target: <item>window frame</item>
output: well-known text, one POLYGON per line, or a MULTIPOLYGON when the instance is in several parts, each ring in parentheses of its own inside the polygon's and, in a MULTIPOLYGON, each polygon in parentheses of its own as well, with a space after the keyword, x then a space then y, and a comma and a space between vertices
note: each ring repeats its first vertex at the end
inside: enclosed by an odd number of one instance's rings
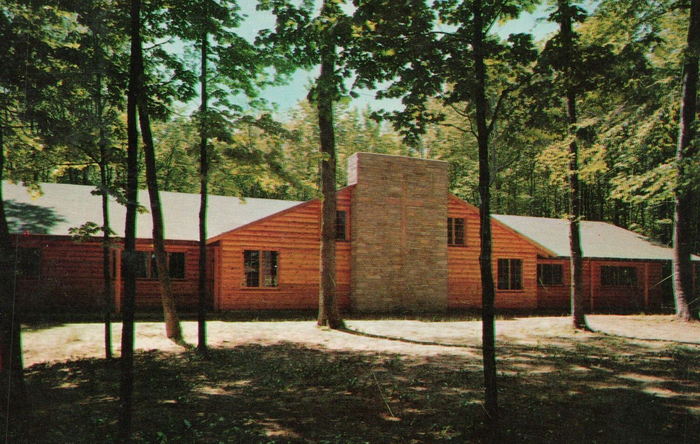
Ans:
POLYGON ((537 276, 538 286, 542 287, 557 286, 564 286, 564 268, 563 264, 551 263, 538 263, 537 266, 537 276), (558 268, 558 272, 554 274, 550 273, 545 273, 545 269, 548 268, 550 269, 555 267, 558 268), (550 279, 543 279, 543 277, 549 277, 556 276, 558 273, 558 282, 552 281, 550 279))
POLYGON ((614 265, 601 265, 600 270, 600 283, 601 287, 612 287, 633 288, 637 287, 639 282, 637 270, 637 267, 632 266, 614 265))
MULTIPOLYGON (((154 250, 135 250, 137 267, 136 270, 136 279, 141 280, 158 280, 158 275, 155 254, 154 250)), ((187 279, 187 267, 186 263, 187 255, 186 251, 166 251, 169 274, 171 280, 179 281, 187 279), (178 276, 173 276, 170 265, 171 257, 175 254, 182 255, 182 277, 178 276)), ((123 258, 124 250, 122 250, 122 267, 126 264, 123 258)))
POLYGON ((242 289, 276 289, 280 287, 280 254, 279 250, 261 250, 245 249, 242 254, 243 276, 241 283, 242 289), (257 263, 254 270, 250 269, 248 255, 252 256, 255 252, 257 263), (254 272, 257 276, 257 285, 251 285, 252 281, 248 277, 254 272), (271 261, 275 264, 270 265, 271 261))
POLYGON ((447 217, 447 232, 448 246, 462 247, 466 246, 466 219, 463 217, 447 217))
POLYGON ((186 262, 187 257, 186 252, 180 251, 173 251, 171 252, 167 252, 169 277, 174 280, 182 280, 186 279, 187 274, 186 273, 187 269, 186 262), (174 255, 178 255, 178 257, 181 257, 181 268, 182 272, 180 277, 180 272, 176 277, 173 273, 173 269, 171 263, 174 255))
POLYGON ((497 261, 497 290, 506 291, 520 291, 524 290, 523 276, 522 272, 523 264, 523 260, 516 258, 499 258, 497 261), (506 282, 502 279, 504 275, 508 276, 506 282), (513 278, 517 276, 517 280, 513 278))
POLYGON ((16 254, 17 254, 15 266, 15 270, 16 276, 20 279, 39 279, 42 275, 42 249, 39 247, 17 247, 16 254))
POLYGON ((347 210, 336 210, 336 218, 335 222, 336 226, 336 234, 335 239, 338 241, 348 241, 347 236, 347 210))

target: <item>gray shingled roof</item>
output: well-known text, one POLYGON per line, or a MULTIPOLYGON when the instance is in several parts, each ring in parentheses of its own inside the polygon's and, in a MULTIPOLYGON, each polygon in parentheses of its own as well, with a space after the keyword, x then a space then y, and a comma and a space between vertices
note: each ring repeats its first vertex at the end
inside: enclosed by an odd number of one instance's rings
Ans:
MULTIPOLYGON (((594 258, 621 259, 672 260, 672 252, 670 248, 656 244, 641 235, 606 222, 590 221, 581 221, 581 242, 584 257, 594 258)), ((554 256, 563 257, 570 257, 569 234, 569 225, 568 220, 525 216, 493 215, 493 218, 533 241, 547 250, 554 256)), ((700 258, 692 257, 695 261, 700 258)))
MULTIPOLYGON (((24 186, 3 182, 3 197, 6 202, 6 209, 11 230, 15 232, 27 231, 34 234, 69 235, 69 228, 79 226, 89 221, 101 224, 102 219, 101 206, 101 196, 90 194, 95 188, 91 186, 41 183, 42 195, 32 196, 24 186)), ((295 206, 302 202, 267 199, 247 198, 243 200, 237 197, 213 196, 209 197, 208 214, 208 234, 210 238, 295 206)), ((176 240, 199 240, 198 227, 199 194, 160 192, 165 222, 165 234, 167 239, 176 240)), ((118 236, 123 237, 124 231, 125 207, 111 200, 110 205, 110 213, 112 229, 118 236)), ((137 216, 137 237, 147 239, 152 237, 151 214, 142 213, 137 216)), ((139 204, 150 210, 147 191, 139 191, 139 204)))

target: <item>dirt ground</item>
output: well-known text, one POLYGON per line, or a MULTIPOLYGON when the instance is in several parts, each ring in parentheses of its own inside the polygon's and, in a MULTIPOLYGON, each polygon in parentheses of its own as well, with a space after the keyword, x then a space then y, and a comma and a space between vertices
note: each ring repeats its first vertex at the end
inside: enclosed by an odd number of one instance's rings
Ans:
MULTIPOLYGON (((317 328, 312 320, 268 322, 208 322, 209 360, 166 340, 162 322, 138 322, 136 339, 133 434, 134 443, 316 443, 320 444, 486 442, 480 321, 363 320, 348 320, 345 332, 317 328)), ((594 316, 587 317, 594 332, 574 332, 567 317, 510 318, 497 320, 499 407, 504 419, 495 442, 587 444, 593 442, 692 443, 700 436, 700 325, 677 322, 670 316, 594 316)), ((117 442, 121 361, 103 359, 103 326, 98 323, 27 325, 23 334, 28 395, 31 406, 6 423, 6 442, 57 443, 117 442)), ((198 326, 193 322, 182 322, 187 342, 196 344, 198 326)), ((113 325, 115 356, 119 356, 120 324, 113 325)))
MULTIPOLYGON (((233 322, 211 321, 207 324, 209 346, 214 347, 230 347, 249 344, 268 345, 292 342, 306 347, 342 351, 361 351, 384 352, 418 356, 434 356, 448 351, 452 354, 480 356, 481 321, 461 321, 429 322, 413 320, 348 320, 346 332, 331 331, 317 328, 313 321, 256 322, 233 322)), ((527 317, 496 321, 497 343, 511 345, 520 344, 525 345, 550 344, 575 338, 580 341, 598 337, 600 333, 655 342, 664 347, 669 342, 700 346, 700 325, 675 321, 671 315, 589 315, 587 319, 592 329, 599 334, 578 332, 571 329, 569 317, 527 317)), ((27 367, 39 363, 57 362, 85 358, 98 358, 103 356, 103 325, 98 323, 79 323, 25 328, 23 335, 24 360, 27 367)), ((184 350, 165 338, 163 323, 155 322, 138 322, 136 328, 136 348, 142 350, 157 350, 177 353, 184 350)), ((197 344, 197 326, 195 322, 182 322, 186 342, 197 344)), ((113 326, 113 345, 118 355, 122 325, 116 322, 113 326)))

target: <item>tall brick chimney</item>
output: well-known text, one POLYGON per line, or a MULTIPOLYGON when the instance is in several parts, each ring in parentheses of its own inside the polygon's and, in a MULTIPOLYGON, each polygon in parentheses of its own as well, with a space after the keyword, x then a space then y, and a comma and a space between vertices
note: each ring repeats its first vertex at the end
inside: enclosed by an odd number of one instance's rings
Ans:
POLYGON ((448 288, 447 235, 448 168, 447 162, 369 153, 356 153, 348 159, 348 185, 354 185, 351 212, 352 245, 351 250, 351 298, 353 309, 358 312, 418 311, 438 311, 446 309, 448 288))

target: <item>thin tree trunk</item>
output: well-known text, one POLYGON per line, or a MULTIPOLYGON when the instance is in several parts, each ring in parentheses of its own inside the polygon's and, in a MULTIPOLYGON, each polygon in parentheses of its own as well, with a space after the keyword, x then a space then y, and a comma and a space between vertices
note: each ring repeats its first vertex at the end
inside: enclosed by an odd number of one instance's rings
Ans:
POLYGON ((141 46, 140 37, 140 0, 131 0, 131 48, 129 81, 127 103, 127 126, 128 144, 127 159, 126 210, 124 248, 124 268, 123 277, 124 287, 122 307, 122 320, 120 398, 121 407, 119 429, 119 442, 131 442, 133 402, 134 368, 133 362, 134 346, 134 316, 136 292, 136 256, 135 252, 136 238, 136 222, 138 202, 138 136, 137 109, 138 79, 137 58, 141 46))
POLYGON ((482 347, 485 389, 485 407, 491 438, 495 440, 498 424, 498 411, 495 340, 495 292, 492 265, 492 243, 490 197, 489 138, 487 120, 487 108, 486 89, 487 77, 484 59, 484 36, 483 5, 481 0, 473 2, 473 14, 474 20, 472 40, 473 58, 475 69, 475 86, 473 94, 476 108, 476 119, 479 156, 480 231, 480 254, 479 258, 482 287, 482 347))
POLYGON ((139 102, 139 121, 143 140, 146 169, 146 179, 150 203, 153 226, 153 242, 159 281, 161 289, 161 299, 163 310, 167 337, 177 344, 184 345, 184 341, 178 316, 169 273, 164 238, 164 224, 158 188, 154 148, 148 113, 143 98, 139 102))
POLYGON ((0 401, 4 404, 0 411, 7 407, 5 414, 7 422, 5 429, 9 424, 11 414, 20 407, 26 405, 27 401, 25 386, 23 364, 20 320, 17 312, 16 285, 14 262, 16 256, 12 243, 6 216, 2 186, 4 171, 4 134, 2 126, 0 126, 0 375, 3 379, 0 385, 7 390, 0 401))
MULTIPOLYGON (((99 166, 100 172, 101 198, 103 222, 102 226, 103 238, 102 252, 103 256, 103 310, 104 332, 105 358, 108 360, 112 359, 112 345, 111 324, 113 297, 113 284, 110 269, 110 254, 111 232, 109 212, 109 196, 107 192, 109 179, 107 170, 108 164, 107 142, 104 125, 104 106, 102 98, 103 79, 102 74, 103 65, 101 55, 98 55, 95 102, 95 111, 99 124, 99 147, 100 157, 99 166)), ((95 36, 94 50, 96 55, 101 52, 95 36)))
POLYGON ((137 83, 138 92, 137 96, 138 116, 143 142, 143 146, 146 169, 146 180, 149 196, 153 229, 153 243, 159 282, 161 289, 161 299, 163 310, 167 337, 177 344, 183 345, 184 341, 178 316, 169 273, 164 238, 164 225, 157 180, 157 174, 153 139, 145 95, 145 76, 141 41, 139 37, 137 46, 131 48, 137 52, 134 58, 136 66, 137 83))
POLYGON ((586 322, 584 310, 585 296, 583 286, 583 263, 580 232, 581 208, 581 195, 578 164, 578 148, 576 140, 577 129, 576 92, 573 83, 571 62, 573 55, 573 36, 571 18, 571 7, 567 0, 559 0, 560 29, 563 49, 567 63, 564 73, 565 78, 568 127, 568 133, 571 140, 569 146, 569 210, 570 232, 570 247, 571 251, 570 262, 571 279, 570 288, 570 298, 573 326, 577 329, 589 330, 586 322))
MULTIPOLYGON (((319 309, 317 322, 318 326, 326 326, 333 329, 341 328, 343 324, 338 311, 336 297, 335 245, 336 239, 336 163, 335 140, 333 116, 333 102, 336 89, 334 72, 335 68, 336 49, 331 36, 326 36, 327 42, 322 48, 321 61, 321 70, 317 87, 317 104, 320 138, 321 163, 320 168, 322 201, 321 224, 319 309)), ((324 1, 324 10, 328 7, 324 1)))
POLYGON ((205 29, 202 34, 201 45, 201 79, 200 84, 201 88, 200 127, 200 199, 199 222, 199 247, 198 316, 198 341, 197 350, 201 355, 207 355, 206 321, 207 301, 208 297, 207 254, 207 211, 208 189, 208 140, 207 136, 208 112, 207 69, 208 53, 208 36, 205 29))
POLYGON ((697 185, 697 179, 690 177, 689 164, 697 153, 697 146, 691 142, 695 136, 695 116, 697 108, 698 63, 700 59, 700 0, 691 0, 687 42, 687 47, 684 59, 683 86, 678 141, 676 155, 677 181, 674 194, 673 268, 673 289, 677 318, 686 321, 700 318, 699 303, 693 303, 693 285, 691 256, 693 243, 691 226, 692 222, 693 204, 692 187, 697 185))
POLYGON ((113 358, 112 351, 111 318, 112 314, 113 294, 113 285, 110 267, 111 242, 109 208, 109 196, 106 190, 108 183, 106 167, 105 163, 106 159, 105 147, 100 144, 101 156, 100 175, 102 191, 102 202, 103 224, 103 244, 102 248, 103 256, 103 306, 105 358, 109 360, 113 358))

